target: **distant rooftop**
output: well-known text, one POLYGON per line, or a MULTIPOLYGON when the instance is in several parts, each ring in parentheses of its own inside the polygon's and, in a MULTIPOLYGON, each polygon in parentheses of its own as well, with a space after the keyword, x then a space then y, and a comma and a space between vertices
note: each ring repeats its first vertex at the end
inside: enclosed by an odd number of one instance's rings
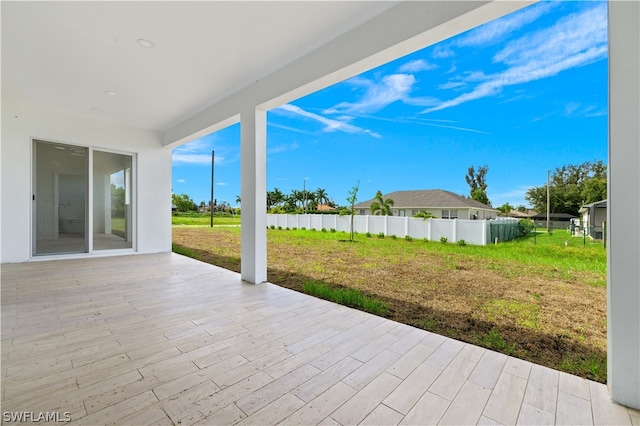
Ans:
MULTIPOLYGON (((393 199, 395 208, 472 208, 498 211, 487 205, 466 197, 456 194, 452 192, 438 189, 432 189, 430 190, 411 190, 397 191, 383 195, 383 199, 393 199)), ((358 203, 354 207, 359 209, 366 208, 370 208, 371 204, 376 198, 358 203)))

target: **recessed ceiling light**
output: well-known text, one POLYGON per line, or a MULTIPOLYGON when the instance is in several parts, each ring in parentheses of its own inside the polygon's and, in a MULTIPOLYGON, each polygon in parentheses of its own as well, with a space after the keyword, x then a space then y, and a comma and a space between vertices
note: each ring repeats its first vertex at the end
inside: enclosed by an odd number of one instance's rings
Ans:
POLYGON ((111 96, 115 96, 117 94, 114 91, 108 90, 104 92, 106 93, 106 94, 111 96))
POLYGON ((151 41, 144 39, 139 39, 138 38, 137 43, 143 47, 147 48, 151 48, 153 47, 153 43, 151 41))
POLYGON ((103 110, 99 108, 91 108, 92 111, 99 113, 101 113, 103 110))

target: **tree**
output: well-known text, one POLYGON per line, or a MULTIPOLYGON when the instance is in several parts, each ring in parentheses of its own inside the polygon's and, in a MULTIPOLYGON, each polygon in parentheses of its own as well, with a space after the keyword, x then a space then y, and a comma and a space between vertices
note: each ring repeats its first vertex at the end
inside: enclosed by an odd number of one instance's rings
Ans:
MULTIPOLYGON (((581 164, 571 164, 556 168, 550 176, 549 185, 550 198, 549 203, 551 213, 566 213, 578 216, 579 209, 583 205, 602 200, 607 198, 607 186, 606 165, 601 161, 588 161, 581 164)), ((543 186, 530 188, 525 194, 525 198, 539 214, 547 211, 547 186, 543 186)))
POLYGON ((492 206, 485 191, 480 188, 476 188, 476 189, 472 191, 470 198, 474 200, 484 204, 488 206, 492 206))
POLYGON ((497 208, 500 211, 505 215, 508 215, 511 211, 515 209, 514 207, 507 202, 501 206, 497 208))
POLYGON ((350 223, 350 241, 354 242, 354 229, 353 225, 355 212, 355 204, 357 200, 357 195, 359 188, 359 179, 356 185, 349 191, 349 195, 346 200, 349 204, 349 208, 341 211, 339 215, 347 214, 351 214, 350 223))
POLYGON ((488 171, 488 167, 486 164, 478 167, 477 172, 473 166, 469 167, 465 179, 470 187, 470 198, 490 206, 491 205, 486 192, 487 186, 486 179, 486 175, 488 171))
POLYGON ((239 205, 241 204, 241 197, 240 195, 236 195, 235 199, 235 203, 239 205))
POLYGON ((321 188, 318 188, 315 192, 315 200, 319 203, 321 207, 327 202, 329 201, 328 195, 325 189, 321 188))
POLYGON ((527 208, 523 205, 518 205, 516 208, 517 211, 520 212, 525 213, 527 212, 527 208))
POLYGON ((197 206, 195 202, 186 194, 172 194, 172 204, 175 205, 178 211, 183 212, 193 211, 197 210, 197 206))
POLYGON ((391 208, 394 204, 394 200, 389 198, 384 200, 382 192, 378 190, 375 196, 375 201, 371 202, 370 209, 372 215, 383 215, 387 216, 392 215, 392 210, 391 208))
POLYGON ((432 213, 424 211, 419 211, 412 217, 416 218, 420 218, 424 219, 433 218, 435 217, 432 213))

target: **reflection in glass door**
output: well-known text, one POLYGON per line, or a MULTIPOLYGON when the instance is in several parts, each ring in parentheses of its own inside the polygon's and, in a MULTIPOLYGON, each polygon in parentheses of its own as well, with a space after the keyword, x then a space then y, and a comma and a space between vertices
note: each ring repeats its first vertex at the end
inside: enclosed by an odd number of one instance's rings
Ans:
POLYGON ((34 205, 34 255, 44 255, 87 252, 88 247, 86 227, 87 207, 87 184, 88 152, 87 148, 38 141, 34 141, 35 158, 34 189, 33 199, 34 205))
POLYGON ((133 231, 132 226, 133 213, 132 208, 132 156, 100 151, 93 151, 93 250, 126 249, 133 247, 132 240, 133 231))

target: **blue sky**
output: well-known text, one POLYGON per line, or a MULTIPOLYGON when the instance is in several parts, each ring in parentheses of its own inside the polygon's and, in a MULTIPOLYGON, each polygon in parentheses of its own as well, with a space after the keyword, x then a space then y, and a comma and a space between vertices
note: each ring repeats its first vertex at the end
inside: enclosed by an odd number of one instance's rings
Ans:
MULTIPOLYGON (((527 204, 523 196, 528 188, 545 184, 547 171, 566 164, 575 164, 590 160, 607 160, 607 117, 608 79, 606 2, 542 2, 409 55, 268 112, 267 149, 267 189, 279 188, 285 193, 302 188, 306 178, 306 189, 324 188, 336 203, 344 206, 349 190, 360 180, 359 202, 372 198, 378 189, 384 193, 412 189, 443 189, 466 195, 470 192, 464 178, 469 166, 489 165, 487 192, 493 206, 527 204)), ((196 203, 210 199, 211 149, 216 151, 215 180, 215 199, 233 204, 240 193, 240 127, 236 125, 173 149, 173 192, 190 194, 196 203)))

